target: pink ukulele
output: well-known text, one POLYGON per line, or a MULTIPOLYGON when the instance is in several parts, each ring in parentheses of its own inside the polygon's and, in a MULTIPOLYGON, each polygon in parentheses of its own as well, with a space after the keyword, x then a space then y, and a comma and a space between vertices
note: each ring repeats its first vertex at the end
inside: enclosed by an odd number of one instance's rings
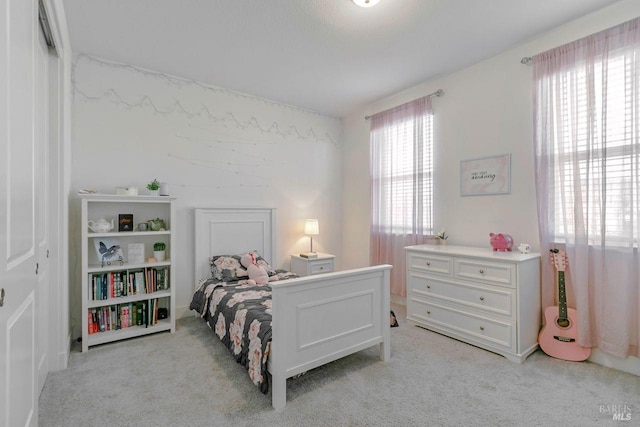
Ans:
POLYGON ((591 349, 587 347, 582 347, 576 342, 578 325, 577 318, 577 312, 571 308, 567 308, 566 298, 565 279, 564 274, 567 261, 565 252, 552 248, 550 258, 558 272, 558 283, 559 289, 558 306, 551 306, 546 308, 544 313, 545 321, 545 325, 542 329, 539 335, 539 342, 540 346, 545 353, 555 358, 571 361, 582 361, 587 359, 590 355, 591 349))

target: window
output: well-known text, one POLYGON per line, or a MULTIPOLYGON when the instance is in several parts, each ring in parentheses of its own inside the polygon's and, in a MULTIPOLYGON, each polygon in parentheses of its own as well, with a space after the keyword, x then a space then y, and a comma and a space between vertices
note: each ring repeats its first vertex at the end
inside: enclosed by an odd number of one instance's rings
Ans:
POLYGON ((377 214, 372 217, 373 226, 384 233, 424 235, 432 233, 433 187, 432 125, 433 117, 430 113, 417 116, 405 115, 383 126, 372 130, 372 141, 377 141, 376 146, 372 145, 372 150, 376 150, 376 168, 372 168, 371 184, 377 197, 377 214))
POLYGON ((640 50, 618 49, 591 62, 579 61, 572 67, 561 67, 538 81, 538 92, 546 92, 546 105, 537 107, 546 110, 545 116, 551 132, 547 140, 553 169, 550 217, 550 239, 559 243, 572 242, 581 237, 590 245, 623 246, 638 245, 638 230, 640 207, 638 196, 640 155, 639 138, 640 118, 638 108, 640 104, 640 50))

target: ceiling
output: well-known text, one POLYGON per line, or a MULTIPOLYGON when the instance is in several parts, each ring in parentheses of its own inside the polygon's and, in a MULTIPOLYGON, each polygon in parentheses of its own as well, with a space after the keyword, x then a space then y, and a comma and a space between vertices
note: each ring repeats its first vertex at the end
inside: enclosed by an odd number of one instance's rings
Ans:
POLYGON ((203 82, 333 116, 341 117, 362 106, 436 77, 465 67, 529 40, 537 35, 561 24, 613 3, 618 0, 383 0, 375 7, 362 9, 349 0, 64 0, 73 51, 203 82))

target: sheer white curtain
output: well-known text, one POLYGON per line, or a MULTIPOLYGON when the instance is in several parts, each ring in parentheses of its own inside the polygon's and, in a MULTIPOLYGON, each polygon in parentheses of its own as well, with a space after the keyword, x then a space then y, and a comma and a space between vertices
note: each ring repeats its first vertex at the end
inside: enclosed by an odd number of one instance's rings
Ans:
MULTIPOLYGON (((638 250, 640 229, 640 18, 544 53, 534 57, 535 159, 539 225, 542 251, 546 252, 553 247, 566 247, 568 258, 569 305, 574 305, 578 312, 578 344, 597 348, 618 357, 639 356, 640 326, 640 261, 638 250)), ((543 263, 543 281, 542 298, 544 306, 553 305, 555 292, 554 272, 545 255, 543 263)))
POLYGON ((432 233, 432 195, 433 191, 432 128, 431 102, 429 97, 425 97, 374 115, 371 119, 370 153, 371 189, 371 224, 370 257, 372 264, 388 263, 394 266, 391 272, 391 293, 406 297, 405 259, 404 246, 421 244, 426 241, 425 236, 432 233))

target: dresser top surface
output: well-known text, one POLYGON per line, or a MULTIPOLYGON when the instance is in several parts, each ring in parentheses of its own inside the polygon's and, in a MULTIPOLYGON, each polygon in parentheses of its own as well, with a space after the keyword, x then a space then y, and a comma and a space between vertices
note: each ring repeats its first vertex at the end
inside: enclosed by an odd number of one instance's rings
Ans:
POLYGON ((540 254, 535 252, 524 254, 516 250, 510 252, 494 251, 490 248, 483 248, 466 246, 450 245, 432 245, 424 244, 404 247, 407 250, 428 254, 471 257, 497 261, 521 262, 527 260, 539 258, 540 254))

